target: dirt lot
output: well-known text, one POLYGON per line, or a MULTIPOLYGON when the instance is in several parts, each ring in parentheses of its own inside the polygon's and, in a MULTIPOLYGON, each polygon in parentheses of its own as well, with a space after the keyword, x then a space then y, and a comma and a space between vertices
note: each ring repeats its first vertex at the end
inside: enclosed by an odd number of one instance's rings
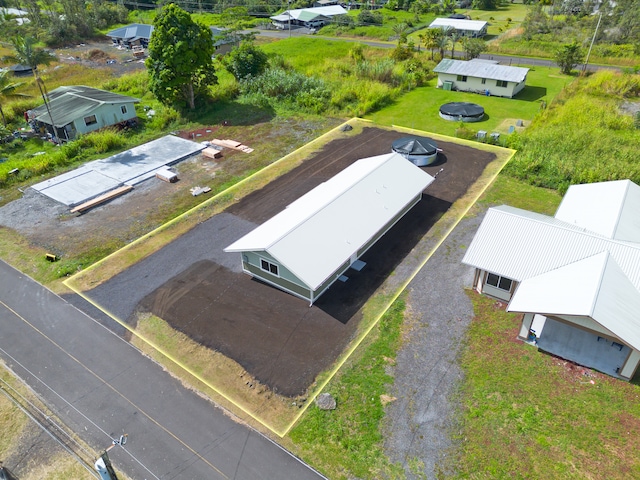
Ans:
POLYGON ((91 68, 104 68, 117 77, 121 75, 145 68, 144 59, 135 59, 130 51, 113 47, 111 39, 106 39, 102 41, 94 41, 69 47, 57 49, 54 52, 60 63, 67 64, 79 64, 91 68))
MULTIPOLYGON (((443 169, 420 203, 361 258, 368 264, 361 272, 350 271, 347 283, 336 282, 311 309, 306 302, 266 285, 224 265, 214 258, 183 265, 185 269, 140 299, 139 309, 154 313, 196 341, 223 353, 239 363, 253 376, 276 392, 286 396, 299 395, 309 387, 319 372, 327 368, 352 338, 361 316, 360 307, 449 207, 479 176, 495 155, 463 146, 448 143, 439 145, 444 150, 437 164, 424 169, 432 175, 443 169)), ((320 152, 289 173, 246 197, 225 211, 241 221, 259 224, 280 211, 297 198, 360 158, 387 152, 391 143, 403 134, 383 129, 365 128, 361 135, 331 142, 320 152)), ((108 282, 95 291, 101 299, 116 298, 107 292, 119 288, 114 283, 108 282)), ((226 246, 203 241, 200 248, 220 250, 226 246)), ((169 253, 161 251, 156 254, 167 259, 169 253)), ((171 248, 179 251, 179 238, 171 248)), ((132 318, 129 312, 121 312, 124 318, 132 318)), ((145 283, 154 277, 146 272, 145 283)), ((206 223, 218 221, 215 216, 206 223)), ((142 266, 139 275, 146 271, 142 266)), ((148 259, 150 266, 155 259, 148 259)), ((105 305, 109 309, 118 307, 105 305)))

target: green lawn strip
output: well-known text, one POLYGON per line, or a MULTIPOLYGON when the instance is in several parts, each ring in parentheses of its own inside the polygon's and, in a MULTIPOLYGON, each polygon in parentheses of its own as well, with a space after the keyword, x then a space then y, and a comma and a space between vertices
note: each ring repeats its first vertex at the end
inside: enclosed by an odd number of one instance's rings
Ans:
POLYGON ((596 471, 598 478, 637 478, 640 473, 640 458, 635 454, 640 443, 637 433, 640 427, 640 393, 637 386, 573 365, 551 356, 540 353, 535 348, 516 340, 521 316, 504 312, 504 305, 493 299, 470 292, 476 315, 468 331, 467 346, 460 360, 466 379, 460 393, 459 454, 452 461, 457 469, 459 478, 592 478, 596 471))
POLYGON ((383 451, 382 442, 381 421, 384 415, 384 397, 393 379, 386 371, 395 361, 396 353, 400 345, 400 334, 404 316, 405 302, 401 296, 393 304, 370 334, 357 349, 352 357, 323 390, 334 395, 338 407, 332 411, 322 411, 313 404, 302 419, 291 431, 288 437, 294 452, 333 479, 359 478, 363 479, 392 478, 399 476, 400 466, 390 464, 383 451))
POLYGON ((503 174, 498 176, 492 185, 484 194, 478 203, 476 207, 485 208, 492 206, 507 204, 511 206, 549 215, 554 215, 563 197, 557 191, 533 186, 503 174))
POLYGON ((454 136, 461 123, 444 120, 439 115, 440 106, 449 102, 470 102, 480 104, 485 110, 485 119, 480 122, 464 124, 465 127, 475 131, 484 130, 488 132, 499 131, 506 134, 510 125, 515 125, 518 119, 529 121, 539 112, 543 101, 548 104, 573 78, 559 74, 558 70, 544 67, 530 68, 527 78, 527 85, 523 91, 513 99, 455 91, 447 91, 436 88, 437 80, 431 80, 427 86, 418 88, 402 96, 390 106, 364 117, 382 125, 397 125, 454 136))

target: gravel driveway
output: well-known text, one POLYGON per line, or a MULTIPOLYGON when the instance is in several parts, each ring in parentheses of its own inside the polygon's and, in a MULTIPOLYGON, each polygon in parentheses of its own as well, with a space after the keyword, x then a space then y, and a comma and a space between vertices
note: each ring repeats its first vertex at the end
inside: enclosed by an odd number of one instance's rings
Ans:
POLYGON ((404 343, 398 354, 393 374, 395 379, 391 394, 398 399, 387 406, 385 424, 385 449, 391 461, 402 464, 408 479, 434 479, 440 473, 446 472, 446 456, 453 445, 450 437, 456 405, 452 396, 464 375, 456 361, 468 325, 473 317, 472 305, 464 290, 473 284, 473 268, 460 264, 466 248, 470 243, 482 219, 482 215, 464 218, 441 245, 409 285, 408 292, 407 313, 410 318, 406 321, 404 343))

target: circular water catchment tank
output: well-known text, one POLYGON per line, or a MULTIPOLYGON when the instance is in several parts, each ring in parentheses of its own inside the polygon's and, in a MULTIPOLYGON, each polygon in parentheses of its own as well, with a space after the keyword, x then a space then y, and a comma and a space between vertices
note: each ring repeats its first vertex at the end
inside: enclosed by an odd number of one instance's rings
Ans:
POLYGON ((439 112, 440 116, 444 119, 452 121, 475 122, 481 121, 484 117, 484 108, 478 104, 466 102, 451 102, 441 106, 439 112))
POLYGON ((413 163, 418 166, 426 166, 436 162, 438 150, 436 142, 429 138, 416 136, 407 136, 395 140, 392 144, 392 151, 400 154, 413 163))

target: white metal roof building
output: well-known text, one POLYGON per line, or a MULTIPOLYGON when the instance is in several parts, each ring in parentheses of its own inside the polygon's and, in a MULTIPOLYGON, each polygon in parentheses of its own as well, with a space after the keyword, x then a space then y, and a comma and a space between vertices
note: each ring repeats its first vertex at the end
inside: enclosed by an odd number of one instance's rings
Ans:
POLYGON ((436 18, 429 26, 429 28, 440 28, 446 31, 454 31, 459 34, 467 36, 480 37, 486 35, 488 23, 485 21, 447 18, 436 18))
POLYGON ((281 212, 226 248, 225 252, 241 252, 244 271, 312 303, 349 268, 355 264, 364 253, 420 200, 423 190, 435 179, 399 155, 393 153, 359 160, 326 182, 321 184, 291 204, 281 212))
POLYGON ((525 338, 538 317, 538 346, 563 357, 625 379, 633 378, 640 361, 640 228, 638 221, 640 202, 640 187, 627 180, 570 186, 554 218, 506 206, 489 209, 462 262, 477 268, 474 285, 477 290, 509 302, 508 311, 525 313, 519 337, 525 338), (553 331, 566 337, 562 342, 544 336, 549 322, 556 322, 553 331), (606 345, 620 348, 607 349, 606 345))
POLYGON ((323 22, 328 21, 333 17, 341 15, 346 15, 347 11, 340 5, 331 5, 327 6, 288 10, 275 16, 270 17, 274 22, 278 28, 285 28, 290 21, 293 25, 316 26, 316 22, 323 22))
POLYGON ((525 87, 526 79, 529 69, 524 67, 515 67, 503 65, 493 62, 471 60, 467 61, 451 59, 443 59, 433 70, 438 76, 438 87, 443 88, 448 81, 451 89, 463 91, 488 92, 493 96, 513 97, 525 87))

